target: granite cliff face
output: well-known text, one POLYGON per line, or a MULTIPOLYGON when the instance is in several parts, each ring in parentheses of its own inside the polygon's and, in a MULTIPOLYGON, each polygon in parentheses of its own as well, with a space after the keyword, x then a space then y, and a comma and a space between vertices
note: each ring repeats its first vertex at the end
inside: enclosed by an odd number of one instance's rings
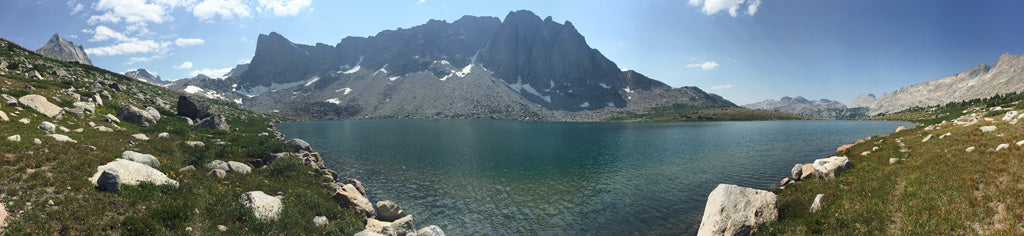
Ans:
POLYGON ((850 103, 849 108, 869 107, 870 106, 877 100, 874 94, 863 93, 859 95, 850 103))
POLYGON ((147 83, 159 85, 168 83, 167 81, 163 81, 160 77, 152 74, 146 70, 141 68, 139 69, 132 70, 122 73, 125 75, 132 78, 138 79, 147 83))
POLYGON ((64 61, 75 62, 79 62, 77 63, 92 65, 91 61, 82 47, 64 39, 55 33, 45 45, 35 51, 38 53, 64 61))
POLYGON ((199 79, 173 83, 172 88, 187 91, 203 91, 259 111, 278 112, 309 119, 406 118, 483 118, 529 120, 602 120, 618 111, 643 112, 648 108, 659 106, 710 107, 731 107, 736 105, 718 96, 693 87, 674 88, 633 71, 621 71, 616 64, 588 45, 570 22, 556 23, 549 17, 543 20, 530 11, 509 12, 504 21, 494 17, 465 16, 453 22, 430 20, 425 24, 406 29, 387 30, 370 37, 347 37, 334 46, 319 43, 313 46, 292 43, 282 35, 274 33, 258 36, 256 53, 243 73, 230 73, 219 81, 199 79))
POLYGON ((958 74, 901 88, 893 92, 882 95, 875 103, 870 106, 870 115, 876 115, 892 113, 915 107, 925 107, 980 98, 988 98, 996 95, 1024 91, 1024 56, 1016 56, 1007 53, 1003 55, 991 66, 983 64, 958 74))
POLYGON ((761 102, 743 105, 743 107, 754 109, 777 111, 817 118, 835 119, 866 118, 866 109, 862 108, 850 108, 837 101, 826 99, 822 99, 811 101, 799 96, 795 97, 790 97, 786 96, 779 100, 769 99, 761 102))

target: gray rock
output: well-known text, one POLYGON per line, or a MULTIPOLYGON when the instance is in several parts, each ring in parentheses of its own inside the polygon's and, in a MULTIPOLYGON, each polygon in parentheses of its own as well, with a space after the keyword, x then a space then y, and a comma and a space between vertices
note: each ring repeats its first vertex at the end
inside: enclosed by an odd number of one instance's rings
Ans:
POLYGON ((138 134, 132 134, 131 136, 136 139, 143 140, 143 141, 150 140, 145 134, 140 133, 138 134))
POLYGON ((285 142, 285 146, 291 148, 296 152, 302 151, 303 150, 309 152, 313 152, 313 151, 309 144, 305 141, 300 139, 295 138, 285 142))
POLYGON ((403 211, 397 204, 390 200, 381 201, 377 202, 377 219, 384 221, 394 221, 407 215, 403 211))
POLYGON ((105 114, 101 120, 102 121, 110 123, 120 123, 120 119, 110 114, 105 114))
POLYGON ((65 135, 57 134, 49 134, 45 136, 48 136, 53 138, 57 141, 62 142, 66 142, 77 143, 77 141, 72 139, 69 137, 65 135))
POLYGON ((370 218, 376 217, 376 212, 369 200, 363 195, 351 184, 346 184, 331 197, 343 207, 353 207, 354 209, 370 218))
POLYGON ((219 231, 224 232, 228 230, 228 227, 223 225, 218 225, 216 226, 219 231))
POLYGON ((1004 144, 999 144, 995 149, 995 151, 1000 151, 1008 148, 1011 146, 1007 143, 1002 143, 1004 144))
POLYGON ((424 227, 417 231, 416 230, 416 235, 419 236, 445 236, 443 230, 439 227, 435 225, 431 225, 424 227))
POLYGON ((230 126, 227 123, 224 117, 220 115, 215 115, 202 120, 200 120, 194 127, 193 125, 192 130, 206 129, 223 130, 230 130, 230 126))
POLYGON ((727 184, 719 184, 710 194, 704 210, 704 214, 697 235, 746 235, 756 233, 760 225, 775 221, 779 215, 776 206, 777 195, 767 191, 741 187, 727 184))
POLYGON ((411 235, 415 235, 415 229, 413 223, 413 217, 410 215, 408 215, 396 220, 390 224, 384 226, 381 231, 382 234, 392 236, 390 235, 402 236, 411 235))
POLYGON ((102 96, 100 95, 102 94, 94 94, 93 96, 93 100, 96 104, 101 106, 104 105, 102 96))
POLYGON ((268 154, 263 158, 263 162, 266 164, 268 164, 278 159, 283 158, 290 156, 290 154, 286 152, 281 152, 283 153, 278 153, 268 154))
POLYGON ((189 126, 193 126, 194 124, 193 120, 191 118, 187 117, 182 117, 182 120, 188 124, 189 126))
POLYGON ((42 121, 38 127, 38 128, 46 132, 50 133, 55 132, 57 126, 49 122, 44 121, 43 123, 42 121))
POLYGON ((821 210, 825 196, 824 194, 817 194, 811 205, 810 210, 810 212, 815 213, 821 210))
POLYGON ((232 171, 242 174, 247 174, 251 173, 252 169, 251 167, 246 164, 238 162, 232 161, 228 161, 227 163, 231 170, 232 171))
POLYGON ((280 198, 268 195, 261 191, 251 191, 240 195, 239 201, 242 205, 252 210, 253 214, 258 220, 267 221, 276 221, 280 216, 283 206, 280 198))
POLYGON ((104 170, 100 175, 97 181, 97 187, 101 190, 110 192, 115 193, 120 193, 120 184, 119 175, 115 171, 109 170, 104 170))
POLYGON ((834 178, 840 174, 844 170, 849 167, 849 159, 844 156, 831 156, 833 157, 819 159, 815 160, 813 164, 814 171, 816 176, 820 179, 828 180, 834 178))
POLYGON ((7 114, 2 111, 0 111, 0 121, 10 121, 9 116, 8 118, 7 114))
POLYGON ((154 155, 146 154, 133 151, 127 150, 122 153, 121 159, 128 160, 155 167, 159 167, 161 163, 154 155))
POLYGON ((181 116, 188 117, 194 120, 199 120, 214 116, 210 106, 205 101, 200 99, 200 98, 183 95, 180 95, 177 102, 177 114, 181 116))
POLYGON ((71 62, 75 62, 83 64, 92 65, 85 51, 82 47, 64 39, 55 33, 48 42, 34 52, 61 60, 71 62))
POLYGON ((973 146, 969 147, 964 151, 968 152, 971 152, 975 150, 976 148, 973 146))
POLYGON ((153 107, 147 107, 145 110, 151 117, 158 121, 159 120, 162 118, 158 110, 157 110, 153 107))
POLYGON ((35 138, 34 137, 33 142, 35 145, 39 145, 43 143, 42 142, 39 138, 35 138))
POLYGON ((982 132, 991 132, 996 130, 998 128, 995 126, 983 126, 979 128, 982 132))
POLYGON ((790 178, 793 180, 800 180, 800 179, 802 175, 802 164, 795 164, 795 165, 791 170, 791 174, 790 178))
POLYGON ((65 114, 69 114, 79 118, 83 118, 85 114, 85 112, 84 108, 63 108, 62 110, 65 114))
POLYGON ((225 170, 219 169, 212 169, 208 174, 209 176, 216 177, 220 179, 226 177, 227 173, 225 170))
POLYGON ((190 165, 188 166, 186 166, 179 169, 178 172, 180 172, 193 171, 197 169, 194 166, 190 165))
POLYGON ((187 145, 194 148, 197 147, 202 147, 206 145, 203 142, 199 141, 185 141, 186 145, 187 145))
POLYGON ((20 135, 11 135, 13 136, 9 136, 8 135, 7 140, 15 142, 20 142, 21 140, 21 139, 20 135))
POLYGON ((322 227, 320 228, 326 227, 329 223, 329 222, 326 216, 315 216, 313 219, 314 224, 318 227, 322 227))
POLYGON ((361 195, 366 196, 366 192, 361 181, 360 181, 356 179, 347 179, 341 183, 346 185, 349 184, 350 184, 354 186, 358 191, 361 195))
POLYGON ((926 142, 930 140, 933 136, 934 135, 930 134, 929 135, 924 138, 923 138, 921 142, 926 142))
POLYGON ((164 132, 160 133, 158 135, 159 138, 165 138, 165 139, 170 137, 169 134, 170 133, 164 132))
POLYGON ((45 97, 38 95, 32 94, 23 96, 18 99, 19 103, 23 106, 45 115, 50 118, 55 119, 61 118, 63 113, 61 108, 49 102, 45 97))
POLYGON ((170 185, 176 188, 178 187, 178 182, 169 178, 164 174, 158 170, 147 165, 124 159, 117 159, 106 164, 97 167, 97 172, 88 180, 95 185, 103 171, 112 170, 118 174, 118 179, 121 184, 136 185, 142 182, 149 182, 158 185, 170 185))
POLYGON ((354 236, 385 236, 385 235, 375 232, 367 230, 363 230, 365 231, 361 231, 353 235, 354 236))
POLYGON ((123 121, 134 124, 139 126, 146 127, 151 125, 156 124, 157 120, 144 110, 135 107, 131 105, 124 105, 117 111, 117 118, 123 121))
POLYGON ((212 169, 218 169, 222 170, 227 171, 231 170, 230 166, 225 162, 221 160, 214 160, 205 165, 207 168, 212 169))

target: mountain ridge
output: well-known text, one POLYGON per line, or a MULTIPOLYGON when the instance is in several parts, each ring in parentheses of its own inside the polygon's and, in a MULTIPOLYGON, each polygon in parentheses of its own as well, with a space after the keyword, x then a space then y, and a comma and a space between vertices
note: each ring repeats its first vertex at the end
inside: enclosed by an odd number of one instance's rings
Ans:
POLYGON ((900 88, 892 92, 885 93, 869 107, 871 115, 889 114, 916 107, 926 107, 981 98, 986 98, 1001 94, 1024 92, 1024 56, 1016 56, 1005 52, 991 66, 983 63, 975 67, 953 75, 900 88))
POLYGON ((57 59, 70 62, 77 62, 83 64, 92 65, 92 63, 82 46, 76 45, 72 42, 66 40, 55 33, 45 45, 34 51, 36 52, 57 59))

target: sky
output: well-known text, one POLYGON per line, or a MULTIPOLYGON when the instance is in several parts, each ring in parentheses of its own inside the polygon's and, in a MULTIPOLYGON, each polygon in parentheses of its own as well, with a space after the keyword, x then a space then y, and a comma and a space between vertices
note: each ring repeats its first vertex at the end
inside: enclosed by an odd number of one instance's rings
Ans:
POLYGON ((258 35, 276 31, 296 43, 336 45, 345 36, 371 36, 383 30, 414 27, 433 19, 451 22, 465 15, 505 17, 510 11, 526 9, 559 22, 571 21, 591 46, 625 69, 632 69, 674 87, 695 86, 741 105, 784 96, 802 96, 809 99, 832 99, 848 104, 860 93, 872 93, 878 96, 905 86, 953 75, 985 63, 990 65, 1003 54, 1024 55, 1024 1, 998 0, 947 1, 933 0, 661 0, 625 1, 527 0, 503 1, 431 0, 6 0, 0 2, 0 36, 33 50, 39 48, 55 33, 85 48, 94 65, 119 73, 142 67, 168 80, 192 77, 201 73, 216 77, 253 57, 258 35))

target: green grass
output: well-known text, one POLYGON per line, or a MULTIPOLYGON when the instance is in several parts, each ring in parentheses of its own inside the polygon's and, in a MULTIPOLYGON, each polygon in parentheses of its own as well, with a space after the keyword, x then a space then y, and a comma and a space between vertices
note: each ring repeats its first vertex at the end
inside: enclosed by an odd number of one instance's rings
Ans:
MULTIPOLYGON (((1024 148, 1013 144, 1024 139, 1024 123, 1012 125, 997 119, 969 126, 939 125, 937 130, 925 131, 923 127, 874 138, 837 154, 849 156, 854 166, 833 181, 812 180, 790 185, 773 191, 778 195, 779 221, 762 226, 762 233, 769 235, 957 235, 972 234, 995 235, 1024 235, 1024 224, 1019 219, 1024 218, 1024 158, 1024 148), (809 213, 810 204, 818 193, 827 195, 823 209, 817 213, 809 213), (996 132, 982 133, 977 127, 994 124, 998 128, 996 132), (1011 145, 1008 150, 994 151, 996 146, 1005 143, 1011 145), (874 147, 881 149, 865 156, 859 154, 874 147), (895 140, 902 140, 907 152, 900 152, 901 147, 895 140), (906 159, 890 165, 889 158, 906 159), (964 151, 970 146, 977 147, 972 153, 964 151), (937 137, 948 132, 952 135, 942 139, 937 137), (921 142, 928 135, 935 135, 927 142, 921 142)), ((897 117, 934 124, 963 115, 965 110, 979 112, 988 106, 1007 106, 1019 101, 1020 95, 1011 95, 960 103, 929 109, 920 109, 904 112, 887 118, 897 117)), ((1005 112, 987 114, 996 117, 1005 112)))
POLYGON ((48 80, 31 80, 12 73, 0 76, 0 82, 14 89, 0 92, 18 97, 31 93, 58 98, 57 105, 68 106, 72 103, 71 92, 90 97, 96 92, 80 90, 68 92, 68 88, 91 88, 91 82, 66 81, 50 77, 48 64, 61 67, 73 77, 89 79, 104 78, 118 83, 136 94, 126 94, 103 87, 113 97, 97 108, 97 112, 80 118, 69 115, 56 121, 30 110, 3 105, 0 110, 8 114, 13 121, 0 123, 0 199, 11 214, 6 228, 0 231, 0 235, 68 234, 73 235, 175 235, 188 234, 186 228, 203 235, 351 235, 363 229, 363 218, 353 210, 341 207, 330 198, 331 193, 319 185, 329 181, 294 158, 285 158, 245 175, 230 172, 224 180, 207 176, 206 163, 215 159, 244 162, 286 150, 283 144, 259 133, 269 132, 267 123, 281 117, 268 117, 238 108, 232 104, 213 103, 235 130, 229 132, 205 130, 191 131, 189 126, 171 110, 157 108, 163 117, 155 126, 141 127, 127 123, 117 124, 128 131, 101 132, 89 126, 89 121, 112 128, 112 124, 99 121, 103 114, 114 114, 124 104, 156 106, 149 100, 160 99, 174 106, 178 93, 160 87, 142 83, 95 67, 73 64, 42 57, 32 53, 15 53, 11 50, 24 50, 9 42, 0 41, 0 56, 10 63, 16 57, 43 61, 34 65, 48 80), (98 166, 118 158, 125 149, 156 155, 162 164, 157 169, 180 183, 179 189, 143 183, 137 186, 123 185, 121 194, 99 191, 86 179, 93 174, 98 166), (262 191, 271 195, 282 195, 284 207, 279 221, 265 222, 254 219, 251 211, 238 204, 239 195, 248 191, 262 191), (36 127, 41 121, 49 121, 72 130, 82 128, 83 132, 60 132, 79 142, 75 143, 58 143, 36 127), (313 216, 326 216, 332 223, 323 229, 312 223, 313 216), (129 135, 141 132, 150 137, 149 141, 136 140, 129 135), (197 148, 189 147, 183 141, 202 141, 207 145, 197 148), (21 136, 21 142, 6 141, 7 137, 16 134, 21 136), (177 170, 191 164, 198 170, 182 172, 177 170), (215 138, 230 143, 222 146, 212 144, 215 138), (170 139, 156 138, 160 132, 170 133, 170 139), (216 225, 225 225, 230 229, 225 232, 218 231, 216 225), (37 89, 31 91, 21 90, 24 85, 31 85, 37 89), (31 119, 29 125, 15 122, 23 118, 31 119), (40 145, 31 144, 35 137, 43 141, 40 145), (137 94, 145 96, 145 100, 134 98, 137 94))

